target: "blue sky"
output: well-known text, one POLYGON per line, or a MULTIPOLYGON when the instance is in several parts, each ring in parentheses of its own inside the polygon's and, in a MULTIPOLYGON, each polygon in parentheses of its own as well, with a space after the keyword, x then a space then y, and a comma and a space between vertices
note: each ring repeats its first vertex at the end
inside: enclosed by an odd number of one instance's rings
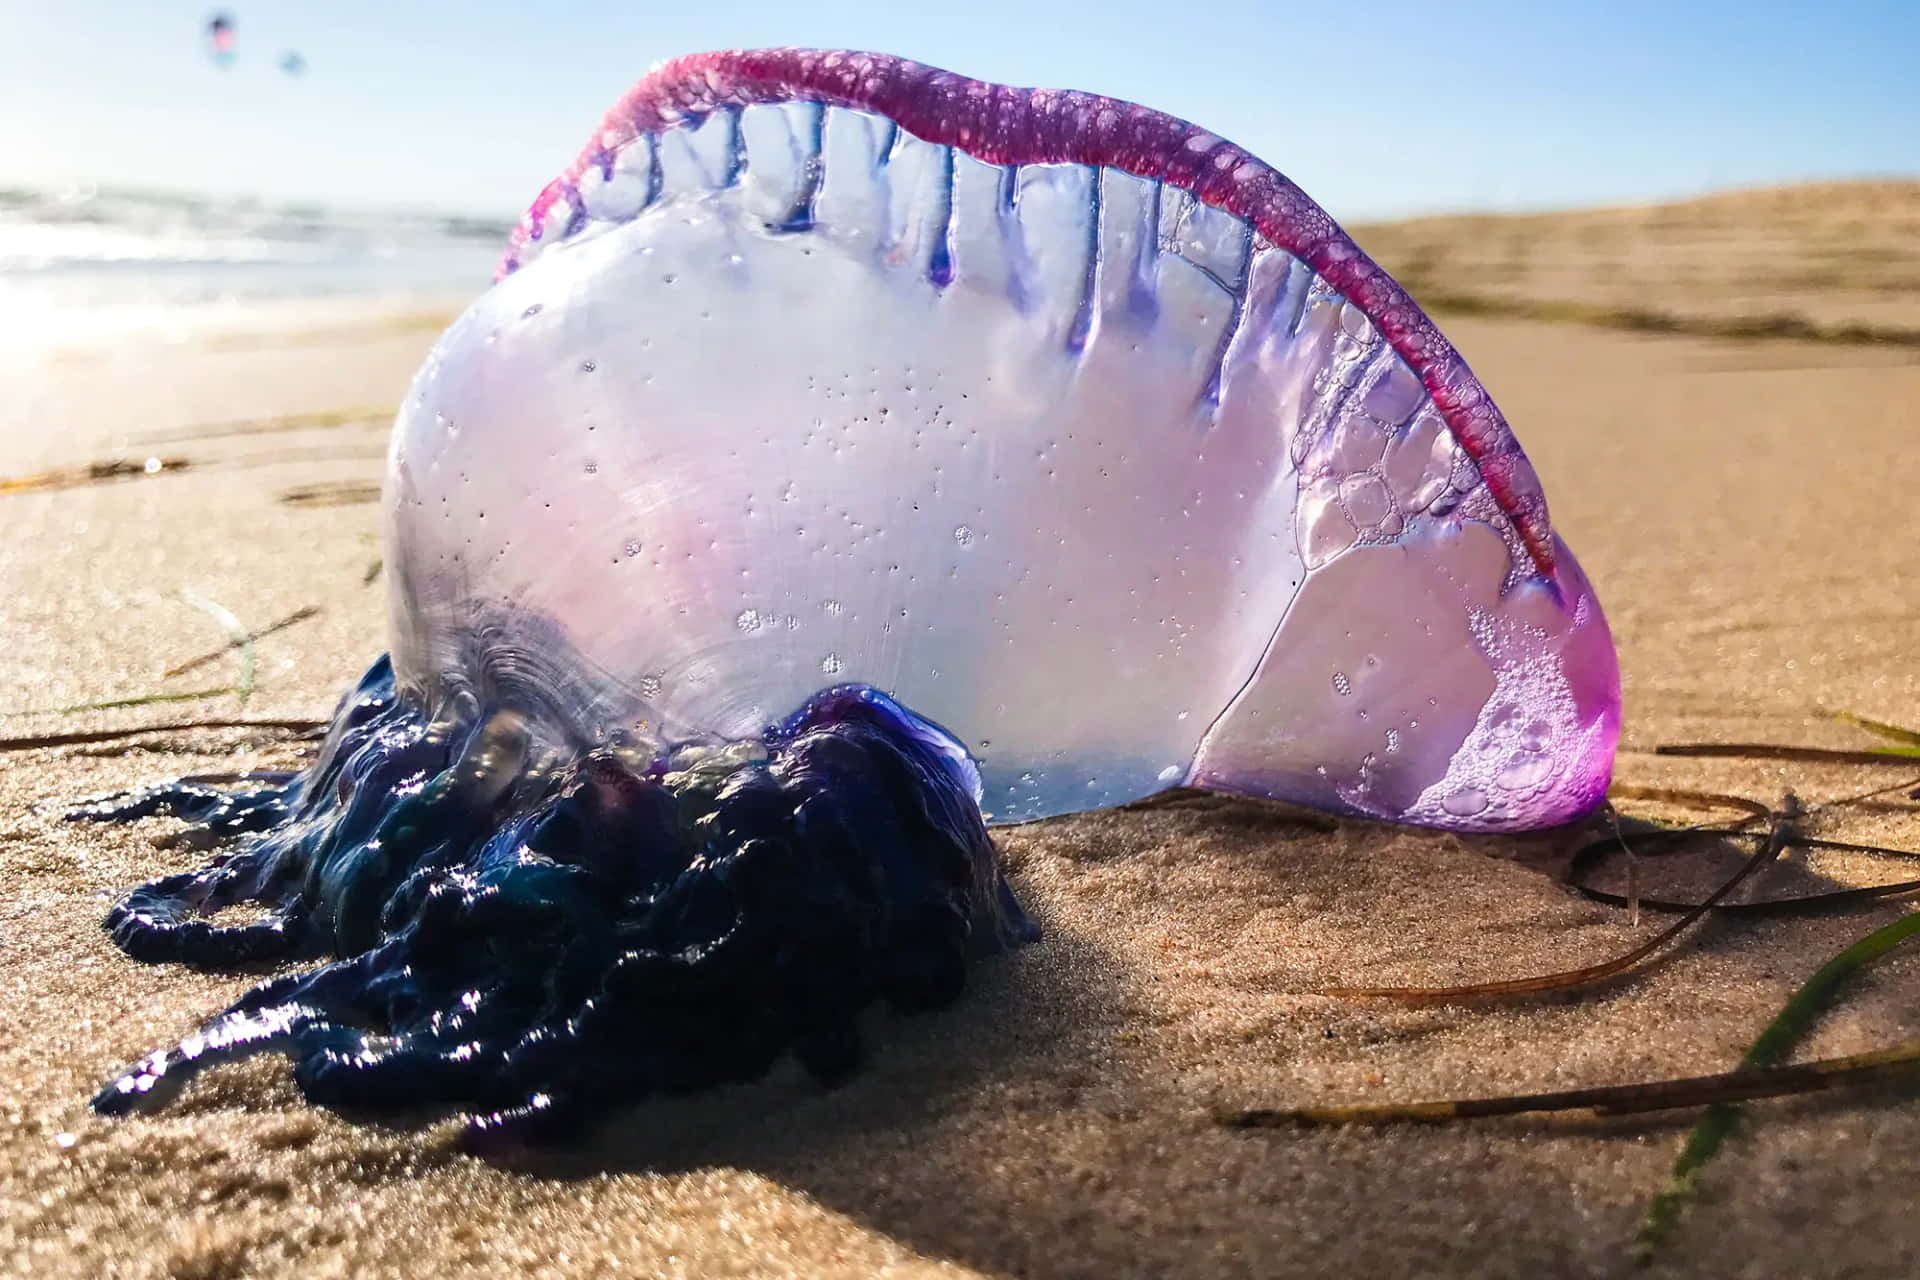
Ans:
POLYGON ((1237 0, 985 0, 960 8, 832 0, 501 4, 485 0, 235 0, 240 59, 224 71, 205 57, 201 29, 215 6, 152 0, 0 0, 0 185, 58 185, 74 179, 356 205, 397 205, 510 218, 579 149, 607 104, 658 59, 700 49, 776 44, 860 47, 901 53, 982 78, 1103 91, 1183 115, 1252 148, 1346 220, 1450 209, 1548 207, 1635 200, 1807 177, 1920 172, 1920 24, 1910 1, 1792 6, 1757 3, 1522 4, 1387 0, 1349 4, 1260 4, 1237 0), (311 69, 296 80, 274 66, 282 48, 300 49, 311 69))

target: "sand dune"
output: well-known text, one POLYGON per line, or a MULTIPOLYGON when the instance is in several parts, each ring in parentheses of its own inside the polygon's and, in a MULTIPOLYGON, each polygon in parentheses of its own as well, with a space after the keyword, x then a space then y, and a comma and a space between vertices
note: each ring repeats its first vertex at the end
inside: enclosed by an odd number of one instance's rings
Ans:
POLYGON ((1521 215, 1459 215, 1351 227, 1356 239, 1416 294, 1440 308, 1596 320, 1626 327, 1724 330, 1747 326, 1754 332, 1920 342, 1920 180, 1814 184, 1725 192, 1680 202, 1521 215))

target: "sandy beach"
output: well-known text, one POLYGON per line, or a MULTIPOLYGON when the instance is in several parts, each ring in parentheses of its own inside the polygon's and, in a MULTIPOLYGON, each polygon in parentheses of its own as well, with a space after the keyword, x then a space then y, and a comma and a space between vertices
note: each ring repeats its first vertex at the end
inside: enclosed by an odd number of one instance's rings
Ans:
MULTIPOLYGON (((153 842, 175 822, 106 829, 61 821, 65 801, 175 775, 300 764, 302 744, 276 730, 217 729, 5 754, 0 812, 0 1265, 30 1275, 1140 1275, 1632 1275, 1634 1230, 1695 1118, 1538 1118, 1374 1130, 1229 1132, 1210 1109, 1540 1091, 1727 1070, 1804 976, 1903 904, 1828 917, 1709 923, 1672 959, 1580 997, 1418 1008, 1313 994, 1336 985, 1447 984, 1564 969, 1610 957, 1664 925, 1583 900, 1558 880, 1583 832, 1465 838, 1206 797, 1001 829, 995 839, 1045 941, 975 968, 961 1004, 931 1017, 874 1019, 871 1064, 844 1088, 822 1092, 789 1063, 759 1085, 614 1114, 590 1145, 511 1167, 461 1155, 447 1123, 412 1129, 360 1125, 303 1104, 279 1058, 213 1074, 157 1118, 103 1122, 84 1103, 110 1073, 231 1001, 255 977, 136 965, 98 927, 108 904, 131 884, 203 859, 153 842)), ((1540 472, 1556 522, 1601 593, 1619 646, 1627 709, 1617 781, 1817 801, 1902 779, 1900 767, 1656 757, 1657 744, 1705 740, 1872 746, 1829 709, 1920 727, 1920 519, 1920 346, 1755 340, 1442 312, 1442 323, 1504 408, 1540 472)), ((5 374, 0 477, 130 459, 132 478, 0 493, 0 738, 205 718, 320 718, 383 645, 377 486, 388 417, 434 329, 416 314, 357 329, 325 318, 240 339, 123 342, 5 374), (164 675, 222 644, 221 630, 180 593, 219 603, 256 630, 310 607, 317 613, 258 642, 246 705, 237 654, 164 675), (74 713, 76 704, 199 691, 203 698, 74 713)), ((1907 1088, 1752 1104, 1747 1124, 1705 1173, 1693 1212, 1644 1275, 1904 1275, 1920 1267, 1920 1104, 1907 1088)), ((1920 326, 1913 276, 1900 293, 1782 269, 1792 288, 1716 292, 1711 316, 1794 312, 1826 325, 1920 326)), ((1819 1026, 1802 1056, 1859 1052, 1920 1034, 1920 951, 1876 967, 1819 1026)), ((1395 270, 1426 246, 1429 278, 1491 244, 1485 226, 1362 231, 1395 270)), ((1901 864, 1826 852, 1789 857, 1768 892, 1909 877, 1901 864)), ((1820 835, 1920 849, 1920 804, 1821 814, 1820 835)), ((1753 237, 1687 239, 1684 253, 1712 280, 1748 279, 1773 202, 1740 213, 1753 237)), ((1514 250, 1513 298, 1626 304, 1544 273, 1561 254, 1514 250)), ((1732 854, 1644 868, 1646 891, 1695 894, 1732 866, 1732 854)), ((1650 270, 1633 306, 1670 310, 1689 280, 1650 270)), ((1844 188, 1823 207, 1843 227, 1870 196, 1844 188)), ((1764 241, 1787 266, 1807 264, 1791 237, 1764 241)), ((1587 243, 1632 258, 1631 230, 1587 243)))

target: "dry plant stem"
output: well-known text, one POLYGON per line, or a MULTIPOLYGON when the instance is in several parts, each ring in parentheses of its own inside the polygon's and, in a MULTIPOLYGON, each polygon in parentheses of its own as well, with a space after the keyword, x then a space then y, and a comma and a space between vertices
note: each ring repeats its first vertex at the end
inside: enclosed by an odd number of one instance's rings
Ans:
POLYGON ((137 479, 188 469, 193 464, 182 456, 139 460, 115 459, 55 469, 18 477, 0 477, 0 494, 34 492, 79 487, 137 479))
MULTIPOLYGON (((1736 904, 1721 902, 1711 908, 1716 914, 1760 917, 1816 914, 1920 893, 1920 879, 1736 904)), ((1567 883, 1591 900, 1607 905, 1675 914, 1696 911, 1703 904, 1639 896, 1631 875, 1638 870, 1638 854, 1629 865, 1630 881, 1626 895, 1595 888, 1583 882, 1590 857, 1602 856, 1613 847, 1614 841, 1599 841, 1576 853, 1567 871, 1567 883)), ((1920 859, 1920 852, 1887 847, 1821 839, 1798 834, 1790 842, 1791 847, 1858 853, 1902 859, 1920 859)), ((1650 833, 1642 839, 1673 841, 1676 837, 1713 834, 1730 839, 1754 839, 1759 834, 1731 828, 1689 829, 1650 833)), ((1834 805, 1861 803, 1860 797, 1849 797, 1815 806, 1808 813, 1834 805)))
POLYGON ((338 482, 322 482, 291 487, 280 492, 277 500, 286 505, 298 507, 319 507, 372 504, 380 501, 381 487, 377 481, 342 481, 338 482))
POLYGON ((1861 805, 1896 791, 1909 792, 1920 785, 1920 777, 1912 777, 1905 780, 1880 786, 1864 791, 1819 802, 1809 807, 1806 812, 1811 815, 1830 809, 1861 805))
POLYGON ((235 685, 170 693, 157 693, 49 708, 30 709, 5 713, 0 718, 16 719, 42 715, 69 715, 92 711, 121 709, 130 707, 208 699, 236 693, 235 685))
POLYGON ((1228 1128, 1262 1128, 1433 1123, 1467 1119, 1585 1110, 1602 1116, 1640 1114, 1742 1100, 1788 1096, 1858 1085, 1920 1071, 1920 1040, 1912 1040, 1881 1050, 1806 1063, 1644 1083, 1486 1098, 1275 1109, 1221 1110, 1215 1119, 1228 1128))
MULTIPOLYGON (((1920 879, 1746 903, 1722 903, 1712 909, 1717 913, 1757 917, 1819 914, 1841 908, 1890 900, 1920 893, 1920 879)), ((1700 904, 1642 897, 1637 901, 1637 907, 1664 914, 1698 911, 1700 904)), ((1583 894, 1594 901, 1613 906, 1629 906, 1628 896, 1578 886, 1583 894)), ((1870 848, 1862 851, 1910 857, 1914 855, 1906 851, 1870 848)))
MULTIPOLYGON (((1758 916, 1812 914, 1920 893, 1920 879, 1916 879, 1805 895, 1740 903, 1722 903, 1712 908, 1719 914, 1758 916)), ((1631 881, 1627 895, 1618 894, 1588 886, 1580 879, 1586 855, 1609 847, 1605 841, 1577 853, 1568 873, 1568 882, 1589 899, 1608 905, 1640 908, 1665 913, 1682 913, 1698 909, 1697 903, 1636 896, 1631 881)), ((1791 843, 1795 848, 1860 853, 1900 859, 1920 859, 1920 852, 1882 846, 1827 840, 1799 835, 1791 843)), ((1716 833, 1732 839, 1753 838, 1757 833, 1724 829, 1716 833)), ((1630 864, 1630 872, 1637 868, 1637 861, 1630 864)))
POLYGON ((175 666, 163 672, 162 679, 173 678, 213 662, 241 645, 266 637, 318 615, 322 611, 318 606, 305 606, 257 631, 248 633, 244 639, 231 639, 219 649, 213 650, 175 666))
MULTIPOLYGON (((1920 879, 1748 903, 1719 903, 1711 908, 1718 914, 1761 916, 1810 914, 1920 893, 1920 879)), ((1590 860, 1609 852, 1615 842, 1602 839, 1575 853, 1567 872, 1567 883, 1589 898, 1607 905, 1642 908, 1669 914, 1696 911, 1703 904, 1639 897, 1631 881, 1626 896, 1585 885, 1583 876, 1590 860)), ((1773 812, 1749 800, 1717 794, 1615 785, 1612 794, 1672 803, 1696 803, 1748 809, 1755 817, 1773 817, 1773 812)), ((1911 805, 1877 806, 1876 797, 1920 785, 1919 777, 1820 802, 1804 809, 1804 817, 1837 807, 1889 807, 1900 812, 1913 812, 1911 805)), ((1796 833, 1790 842, 1793 847, 1860 853, 1904 859, 1920 858, 1920 853, 1887 847, 1821 839, 1796 833)), ((1641 842, 1669 842, 1710 833, 1732 839, 1754 839, 1757 833, 1744 830, 1755 819, 1751 818, 1726 827, 1687 827, 1642 833, 1641 842)), ((1627 850, 1637 860, 1629 865, 1630 874, 1638 869, 1637 853, 1627 850)))
POLYGON ((330 722, 306 719, 208 719, 169 724, 138 726, 128 728, 71 732, 0 739, 0 752, 12 752, 117 741, 154 734, 215 729, 263 729, 315 734, 327 728, 330 722))
MULTIPOLYGON (((1630 1114, 1731 1102, 1852 1086, 1920 1071, 1920 1039, 1885 1049, 1789 1066, 1774 1065, 1805 1030, 1841 979, 1920 929, 1920 916, 1907 916, 1860 941, 1809 979, 1735 1072, 1666 1081, 1488 1098, 1284 1109, 1223 1110, 1215 1114, 1219 1124, 1241 1128, 1429 1122, 1582 1109, 1602 1115, 1630 1114)), ((1857 803, 1913 784, 1904 782, 1802 808, 1790 794, 1778 813, 1737 797, 1636 788, 1646 799, 1741 808, 1774 821, 1764 846, 1719 893, 1702 905, 1639 899, 1649 909, 1692 912, 1677 928, 1692 922, 1704 908, 1755 913, 1817 910, 1920 891, 1920 880, 1762 903, 1714 905, 1715 900, 1772 857, 1792 845, 1913 858, 1912 851, 1809 838, 1796 832, 1793 823, 1810 812, 1857 803)), ((1713 1134, 1700 1155, 1692 1143, 1665 1195, 1669 1200, 1726 1135, 1713 1134)), ((1669 838, 1706 834, 1757 836, 1736 828, 1688 828, 1655 834, 1669 838)), ((1614 905, 1626 905, 1629 897, 1581 888, 1591 896, 1614 905)), ((1616 841, 1633 856, 1616 823, 1614 839, 1597 842, 1589 850, 1609 848, 1616 841)))
POLYGON ((1675 923, 1648 941, 1611 960, 1576 969, 1517 979, 1443 987, 1329 988, 1318 993, 1333 997, 1390 999, 1408 1003, 1434 1003, 1535 993, 1587 985, 1618 975, 1664 948, 1757 872, 1774 861, 1795 840, 1796 824, 1804 812, 1790 794, 1781 810, 1773 816, 1773 825, 1765 843, 1720 888, 1675 923))
POLYGON ((1738 810, 1750 816, 1738 826, 1750 826, 1753 821, 1772 818, 1774 811, 1765 805, 1742 796, 1696 790, 1615 783, 1608 790, 1609 799, 1629 799, 1672 804, 1685 807, 1738 810))
POLYGON ((1655 755, 1719 758, 1768 759, 1823 763, 1854 764, 1910 764, 1920 753, 1920 748, 1891 747, 1882 749, 1852 750, 1828 749, 1755 743, 1685 743, 1656 745, 1655 755))

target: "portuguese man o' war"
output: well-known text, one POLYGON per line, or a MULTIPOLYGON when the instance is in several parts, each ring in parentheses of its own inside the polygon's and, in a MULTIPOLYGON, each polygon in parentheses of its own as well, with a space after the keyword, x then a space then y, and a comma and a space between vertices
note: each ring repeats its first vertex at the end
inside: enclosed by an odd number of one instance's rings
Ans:
POLYGON ((1004 88, 882 55, 773 49, 683 57, 644 77, 514 231, 495 282, 442 337, 417 376, 394 428, 384 495, 392 650, 345 700, 313 767, 236 793, 179 784, 83 811, 120 818, 169 809, 232 841, 208 868, 137 888, 107 922, 132 956, 218 965, 330 955, 323 966, 266 982, 181 1044, 136 1064, 95 1099, 109 1113, 161 1105, 203 1067, 265 1050, 288 1053, 307 1097, 342 1107, 461 1109, 475 1136, 561 1133, 609 1101, 751 1077, 787 1051, 829 1080, 858 1062, 854 1017, 874 1000, 918 1010, 954 999, 968 958, 1033 936, 994 863, 984 825, 1117 804, 1178 783, 1291 800, 1337 812, 1465 830, 1516 831, 1578 818, 1605 795, 1619 726, 1618 670, 1605 621, 1503 416, 1435 325, 1312 201, 1274 170, 1217 135, 1141 107, 1089 94, 1004 88), (249 901, 266 917, 224 925, 220 910, 249 901))

